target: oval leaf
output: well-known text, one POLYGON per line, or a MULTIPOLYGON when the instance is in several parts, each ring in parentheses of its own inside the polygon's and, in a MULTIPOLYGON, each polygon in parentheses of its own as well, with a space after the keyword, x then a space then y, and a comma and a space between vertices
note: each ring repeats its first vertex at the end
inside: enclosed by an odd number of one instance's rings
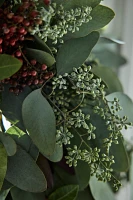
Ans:
POLYGON ((16 153, 17 147, 15 142, 11 137, 4 133, 0 132, 0 139, 4 146, 7 152, 8 156, 12 156, 16 153))
POLYGON ((10 189, 2 191, 0 193, 0 200, 5 200, 10 190, 10 189))
POLYGON ((91 176, 90 183, 90 187, 92 195, 93 196, 95 200, 108 200, 106 199, 111 200, 115 200, 115 197, 111 189, 108 185, 107 183, 100 181, 99 181, 93 176, 92 178, 91 176))
POLYGON ((43 192, 47 187, 47 183, 45 178, 42 172, 39 168, 35 162, 26 151, 22 150, 19 146, 17 152, 14 156, 10 157, 8 157, 8 165, 7 170, 6 179, 15 186, 25 191, 34 192, 43 192))
POLYGON ((0 143, 0 191, 1 189, 3 184, 7 169, 7 154, 5 149, 3 145, 0 143))
POLYGON ((22 113, 23 119, 25 126, 28 131, 30 136, 34 143, 38 148, 43 155, 47 155, 48 156, 53 154, 55 148, 56 138, 55 136, 56 132, 56 122, 54 113, 49 103, 48 102, 41 93, 41 90, 39 89, 34 91, 27 96, 23 103, 22 109, 22 113))
POLYGON ((2 80, 6 78, 8 78, 14 74, 21 68, 22 64, 22 62, 21 62, 17 59, 9 55, 5 54, 1 54, 0 57, 0 80, 2 80))
POLYGON ((103 80, 106 84, 108 88, 108 92, 110 93, 117 92, 117 91, 122 92, 123 90, 122 85, 116 74, 112 69, 105 67, 94 67, 93 69, 92 67, 92 72, 103 80))
POLYGON ((87 163, 83 161, 79 160, 77 164, 77 167, 75 167, 76 176, 78 181, 79 186, 79 190, 83 190, 88 186, 90 178, 90 169, 88 163, 87 163))
POLYGON ((76 199, 78 192, 78 185, 66 185, 68 186, 64 186, 60 188, 59 188, 49 196, 48 200, 76 200, 76 199))
POLYGON ((21 190, 19 188, 15 187, 13 187, 10 192, 11 192, 11 197, 12 195, 13 200, 45 200, 45 194, 43 193, 32 193, 21 190))
POLYGON ((99 33, 97 32, 92 32, 91 34, 87 35, 88 36, 82 38, 72 39, 66 42, 62 46, 59 50, 57 56, 57 71, 58 75, 61 74, 68 73, 72 72, 73 68, 77 68, 81 66, 87 58, 89 55, 92 49, 97 42, 99 37, 99 33))
POLYGON ((47 159, 53 162, 58 162, 62 159, 63 155, 63 149, 62 145, 61 147, 57 144, 56 143, 55 149, 53 154, 49 156, 46 156, 47 159))
POLYGON ((31 59, 35 59, 41 64, 45 64, 49 67, 53 65, 55 62, 55 60, 53 56, 48 53, 44 51, 35 49, 27 48, 26 51, 26 55, 31 59))

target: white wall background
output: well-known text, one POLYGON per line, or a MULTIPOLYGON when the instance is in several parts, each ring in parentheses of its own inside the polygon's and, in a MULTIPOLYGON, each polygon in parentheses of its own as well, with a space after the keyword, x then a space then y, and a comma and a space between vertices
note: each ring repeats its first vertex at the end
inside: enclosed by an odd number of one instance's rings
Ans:
MULTIPOLYGON (((119 73, 119 77, 122 83, 124 90, 124 91, 133 101, 133 0, 104 0, 103 2, 105 5, 110 7, 115 11, 116 15, 108 27, 106 33, 109 34, 113 35, 116 39, 120 39, 125 42, 125 44, 121 46, 120 50, 123 55, 127 58, 128 62, 127 64, 120 69, 119 73)), ((116 196, 116 200, 132 200, 130 196, 130 184, 126 184, 120 191, 116 196)), ((124 134, 124 136, 126 139, 131 141, 131 138, 133 138, 133 129, 130 129, 129 131, 124 134)), ((132 191, 133 189, 133 188, 131 188, 132 191)))

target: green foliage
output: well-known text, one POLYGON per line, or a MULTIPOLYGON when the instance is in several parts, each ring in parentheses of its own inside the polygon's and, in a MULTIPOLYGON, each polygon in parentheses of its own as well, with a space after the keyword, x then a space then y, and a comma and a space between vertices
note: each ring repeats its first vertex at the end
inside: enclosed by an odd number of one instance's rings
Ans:
POLYGON ((78 185, 66 185, 68 186, 64 186, 58 189, 49 196, 48 200, 76 200, 76 198, 78 191, 78 185))
POLYGON ((17 187, 25 191, 34 192, 43 192, 47 187, 47 183, 45 178, 43 174, 39 168, 29 154, 18 146, 18 148, 16 153, 14 156, 8 157, 8 164, 6 176, 5 178, 11 183, 17 187))
POLYGON ((45 155, 48 159, 49 160, 53 162, 58 162, 62 159, 63 155, 63 147, 58 145, 57 143, 54 150, 54 153, 52 155, 48 156, 45 155))
POLYGON ((102 66, 100 67, 96 67, 92 68, 92 72, 96 75, 102 79, 107 86, 108 88, 107 90, 109 94, 115 92, 123 92, 122 84, 121 83, 116 75, 115 71, 114 73, 112 69, 106 67, 102 67, 102 66))
POLYGON ((5 191, 1 191, 0 194, 0 198, 1 200, 5 200, 10 190, 3 190, 5 191))
POLYGON ((2 5, 3 4, 5 0, 1 0, 0 5, 1 7, 2 5))
POLYGON ((7 154, 5 149, 3 145, 0 143, 0 161, 1 159, 0 166, 0 190, 2 188, 3 182, 6 174, 7 168, 7 154))
POLYGON ((97 42, 99 37, 99 33, 97 32, 92 32, 92 33, 88 35, 85 37, 76 39, 72 39, 64 43, 64 44, 59 50, 57 56, 57 62, 56 64, 58 76, 59 74, 63 75, 63 74, 72 72, 72 71, 74 67, 77 68, 82 65, 90 53, 92 49, 97 42))
POLYGON ((108 200, 106 199, 111 200, 115 200, 114 194, 113 193, 109 187, 108 184, 100 181, 96 181, 98 180, 94 177, 93 176, 90 180, 90 187, 92 195, 93 196, 95 200, 108 200))
POLYGON ((131 190, 131 196, 130 200, 132 200, 133 196, 132 185, 133 187, 133 152, 131 155, 131 164, 130 168, 131 167, 130 172, 130 176, 131 188, 130 186, 131 190))
POLYGON ((18 59, 12 57, 11 55, 1 54, 0 57, 0 80, 2 80, 6 78, 8 78, 15 73, 21 68, 22 64, 18 59))
POLYGON ((23 119, 25 126, 31 138, 36 146, 37 146, 41 153, 47 156, 52 155, 54 151, 55 147, 55 139, 56 127, 55 116, 53 111, 50 105, 43 95, 42 96, 41 91, 42 90, 38 89, 29 94, 25 99, 23 103, 22 111, 23 119), (42 106, 43 104, 43 108, 42 106))
POLYGON ((12 156, 16 153, 17 149, 16 143, 15 142, 11 137, 4 133, 0 132, 0 140, 3 144, 7 152, 8 156, 12 156))

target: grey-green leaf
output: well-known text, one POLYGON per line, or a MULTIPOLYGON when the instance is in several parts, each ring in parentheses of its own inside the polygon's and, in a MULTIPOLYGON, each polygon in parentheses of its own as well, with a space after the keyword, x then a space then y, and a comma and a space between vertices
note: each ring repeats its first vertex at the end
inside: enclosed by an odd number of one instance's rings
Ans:
POLYGON ((78 185, 68 185, 64 186, 60 188, 59 188, 49 196, 48 200, 76 200, 76 199, 78 192, 78 185))
POLYGON ((9 188, 8 190, 4 190, 0 192, 0 200, 5 200, 10 190, 9 188))
POLYGON ((92 176, 94 177, 91 177, 90 182, 90 187, 92 195, 93 196, 95 200, 115 200, 115 197, 111 189, 112 188, 109 188, 108 184, 104 182, 100 181, 97 180, 96 177, 92 176))
POLYGON ((115 72, 111 69, 107 67, 94 67, 93 69, 92 67, 92 72, 103 80, 106 84, 108 88, 108 93, 111 93, 119 91, 119 92, 123 92, 123 90, 122 85, 115 72))
POLYGON ((3 144, 7 152, 8 156, 12 156, 16 153, 17 149, 17 147, 15 142, 10 136, 5 133, 0 132, 0 140, 3 144))
POLYGON ((7 155, 6 150, 2 144, 0 142, 0 191, 1 189, 3 184, 7 169, 7 155))
POLYGON ((45 157, 49 160, 53 162, 58 162, 62 159, 63 155, 63 149, 62 145, 61 147, 57 144, 56 144, 54 152, 52 155, 48 156, 45 155, 45 157))
POLYGON ((36 49, 27 48, 26 51, 26 56, 27 54, 28 58, 32 59, 36 59, 40 64, 45 64, 49 67, 53 65, 55 62, 55 61, 54 57, 50 54, 44 51, 36 49))
POLYGON ((6 54, 1 54, 0 57, 0 80, 2 80, 6 78, 8 78, 14 74, 21 68, 22 64, 18 59, 6 54))
POLYGON ((13 200, 45 200, 45 194, 43 193, 32 193, 24 191, 16 187, 13 187, 10 192, 11 192, 11 197, 12 195, 13 200))
POLYGON ((5 178, 11 183, 15 186, 25 191, 31 192, 35 192, 35 193, 39 192, 43 192, 47 187, 47 183, 45 178, 42 172, 37 165, 35 161, 31 158, 29 154, 18 146, 18 148, 17 152, 14 156, 10 157, 8 157, 8 162, 7 173, 5 178))
POLYGON ((31 138, 34 143, 38 148, 43 155, 49 156, 53 154, 55 148, 56 140, 55 133, 56 135, 56 122, 54 113, 52 108, 48 102, 42 94, 40 89, 38 89, 34 91, 27 96, 23 103, 22 110, 22 114, 24 123, 27 130, 28 131, 31 138))
POLYGON ((59 74, 63 75, 64 73, 68 73, 72 72, 73 68, 77 68, 81 66, 87 58, 89 55, 92 49, 97 42, 99 38, 99 33, 97 32, 92 32, 92 33, 82 38, 78 38, 69 40, 64 43, 59 50, 57 56, 57 65, 56 63, 57 68, 57 72, 58 76, 59 74))
POLYGON ((90 178, 90 169, 88 163, 87 163, 83 161, 79 160, 77 164, 77 167, 75 167, 76 176, 78 181, 79 186, 79 190, 83 190, 88 186, 90 178))
POLYGON ((133 186, 133 152, 131 155, 131 160, 130 173, 130 179, 129 177, 130 181, 130 184, 131 196, 130 200, 132 200, 133 198, 133 188, 132 190, 133 186))

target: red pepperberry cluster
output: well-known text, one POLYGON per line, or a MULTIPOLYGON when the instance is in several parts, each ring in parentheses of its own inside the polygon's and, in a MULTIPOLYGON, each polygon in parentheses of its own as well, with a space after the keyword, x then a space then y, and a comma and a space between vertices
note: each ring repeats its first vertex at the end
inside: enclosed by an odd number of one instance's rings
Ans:
MULTIPOLYGON (((39 86, 43 85, 46 81, 47 80, 53 77, 53 73, 52 71, 48 71, 47 66, 46 64, 41 64, 39 63, 35 60, 30 60, 30 62, 28 63, 25 61, 22 66, 22 67, 19 71, 9 78, 2 80, 1 83, 9 84, 12 86, 9 89, 10 92, 12 92, 17 95, 21 92, 22 92, 25 87, 28 86, 35 85, 39 86)), ((16 51, 16 55, 21 55, 21 53, 20 51, 16 51)))
POLYGON ((15 74, 9 78, 5 79, 1 81, 0 82, 6 84, 10 84, 11 86, 9 89, 10 92, 12 92, 17 95, 21 92, 22 92, 24 87, 28 85, 28 86, 35 85, 41 85, 47 80, 53 76, 53 72, 49 71, 48 72, 47 65, 45 64, 41 64, 39 63, 35 60, 29 60, 27 59, 25 51, 24 52, 25 46, 25 41, 27 36, 28 39, 30 35, 29 30, 33 28, 36 24, 40 24, 43 22, 42 21, 39 17, 39 13, 36 9, 36 7, 35 3, 31 0, 23 0, 21 4, 20 3, 15 12, 15 14, 12 10, 12 6, 8 3, 4 3, 2 7, 1 9, 0 7, 0 54, 5 53, 13 56, 20 60, 22 62, 22 66, 20 70, 15 74))

